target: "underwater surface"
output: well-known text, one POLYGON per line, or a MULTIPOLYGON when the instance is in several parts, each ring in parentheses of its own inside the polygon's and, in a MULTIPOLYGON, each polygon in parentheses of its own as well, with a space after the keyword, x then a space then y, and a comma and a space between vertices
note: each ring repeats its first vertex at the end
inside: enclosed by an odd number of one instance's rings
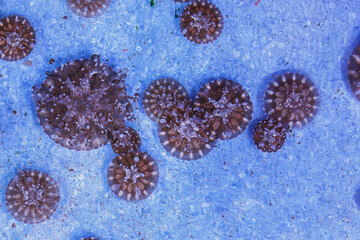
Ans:
POLYGON ((213 42, 201 44, 190 41, 183 35, 179 21, 181 13, 189 3, 181 3, 170 0, 112 0, 105 13, 95 18, 80 17, 70 10, 65 0, 0 0, 0 18, 12 15, 24 16, 34 28, 37 42, 29 55, 17 61, 0 61, 0 239, 12 240, 23 239, 79 239, 83 237, 96 237, 100 239, 299 239, 360 239, 360 156, 359 152, 360 104, 352 93, 347 76, 347 66, 352 51, 360 42, 360 7, 357 1, 335 0, 303 1, 235 0, 211 0, 219 9, 223 17, 223 30, 213 42), (39 123, 33 91, 39 88, 48 75, 62 64, 79 59, 90 59, 94 54, 99 55, 104 63, 123 75, 127 93, 131 98, 133 120, 124 123, 136 130, 141 138, 140 151, 145 152, 156 162, 158 170, 157 186, 146 199, 139 201, 127 201, 115 195, 109 186, 107 177, 109 164, 116 156, 109 143, 92 150, 82 151, 66 148, 52 140, 39 123), (143 106, 143 95, 150 83, 159 78, 172 78, 181 83, 192 100, 205 84, 217 79, 229 79, 242 85, 251 99, 253 111, 250 123, 240 135, 226 140, 216 140, 210 151, 198 160, 189 161, 180 159, 167 151, 159 139, 157 123, 149 118, 143 106), (319 108, 313 119, 303 126, 291 129, 282 148, 273 153, 263 152, 254 144, 252 134, 256 124, 267 117, 264 107, 264 98, 268 85, 279 75, 289 71, 301 73, 311 79, 319 94, 319 108), (56 210, 49 219, 40 223, 29 224, 16 220, 7 208, 5 194, 9 183, 21 170, 36 170, 47 174, 56 181, 60 198, 56 210))

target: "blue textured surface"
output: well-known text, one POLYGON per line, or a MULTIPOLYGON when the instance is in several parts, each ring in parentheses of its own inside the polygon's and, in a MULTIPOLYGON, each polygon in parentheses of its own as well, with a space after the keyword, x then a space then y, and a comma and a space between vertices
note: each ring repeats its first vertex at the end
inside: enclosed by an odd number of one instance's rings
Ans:
POLYGON ((149 1, 113 0, 106 14, 94 19, 80 18, 68 10, 64 0, 2 0, 0 4, 0 17, 13 14, 23 15, 33 24, 38 42, 33 51, 26 59, 15 62, 0 62, 0 239, 77 239, 81 236, 97 236, 103 239, 330 239, 360 239, 360 176, 359 134, 360 130, 360 105, 352 95, 346 79, 346 64, 352 49, 358 44, 360 32, 360 8, 357 1, 335 0, 270 1, 263 0, 255 7, 255 1, 212 0, 220 9, 224 17, 224 29, 222 35, 211 45, 194 45, 181 35, 175 11, 180 12, 186 5, 167 0, 156 0, 155 7, 150 7, 149 1), (165 152, 157 137, 156 124, 147 117, 141 104, 135 105, 136 121, 130 124, 139 132, 142 140, 141 150, 146 151, 157 161, 160 173, 159 183, 155 191, 146 201, 131 203, 119 200, 107 186, 106 173, 108 164, 115 156, 109 145, 87 152, 72 151, 55 144, 44 132, 39 125, 31 95, 33 85, 40 85, 49 71, 70 60, 89 57, 95 53, 117 70, 126 68, 128 72, 126 83, 130 94, 142 93, 150 82, 160 77, 172 77, 180 81, 192 96, 208 81, 222 76, 241 83, 249 93, 254 105, 253 121, 243 134, 232 140, 220 142, 206 157, 197 161, 188 162, 177 159, 165 152), (312 122, 303 128, 294 130, 282 150, 272 154, 263 153, 252 143, 251 134, 254 124, 265 116, 262 109, 264 92, 272 74, 286 69, 297 70, 309 75, 319 89, 321 98, 320 111, 312 122), (19 169, 36 169, 47 173, 57 180, 62 197, 58 209, 49 221, 39 224, 29 225, 16 221, 7 211, 4 198, 6 186, 19 169), (23 65, 26 60, 32 61, 32 66, 23 65), (49 65, 50 57, 56 62, 49 65))

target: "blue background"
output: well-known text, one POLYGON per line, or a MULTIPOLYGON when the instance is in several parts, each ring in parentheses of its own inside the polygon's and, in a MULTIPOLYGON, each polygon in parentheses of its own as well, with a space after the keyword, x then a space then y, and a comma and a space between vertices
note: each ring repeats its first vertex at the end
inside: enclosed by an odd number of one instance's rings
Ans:
POLYGON ((360 105, 350 91, 346 77, 347 62, 352 50, 360 41, 360 7, 358 1, 336 0, 269 1, 263 0, 256 6, 254 0, 212 0, 220 9, 224 17, 224 32, 213 44, 195 45, 182 36, 175 13, 179 14, 186 5, 169 0, 157 0, 152 8, 148 0, 113 0, 107 12, 96 19, 80 18, 67 9, 65 0, 1 0, 0 5, 0 18, 14 13, 26 17, 32 24, 36 32, 37 43, 33 51, 26 59, 15 62, 0 61, 0 163, 0 239, 76 239, 82 236, 96 236, 102 239, 345 239, 360 239, 360 174, 359 134, 360 130, 360 105), (187 162, 173 157, 165 151, 158 140, 156 124, 147 117, 141 104, 134 104, 135 122, 127 123, 138 131, 142 140, 141 150, 149 153, 158 163, 160 176, 157 188, 147 200, 136 203, 131 203, 118 199, 107 186, 106 175, 108 164, 115 156, 109 145, 87 152, 69 150, 54 143, 39 126, 31 94, 33 85, 39 86, 46 77, 46 71, 51 71, 66 62, 81 58, 88 58, 95 53, 115 69, 127 72, 126 84, 129 94, 143 93, 148 84, 159 77, 171 77, 181 81, 193 98, 203 84, 217 78, 228 78, 238 82, 248 91, 254 106, 253 122, 238 138, 221 142, 205 157, 197 161, 187 162), (294 129, 281 150, 271 154, 259 151, 251 140, 252 128, 266 115, 262 109, 264 92, 274 73, 280 73, 286 70, 300 71, 311 78, 319 89, 321 102, 319 112, 311 123, 300 129, 294 129), (57 180, 62 197, 57 210, 49 220, 40 224, 29 225, 16 221, 7 211, 5 203, 5 190, 8 183, 20 169, 36 169, 47 173, 57 180), (25 66, 24 61, 32 61, 32 66, 25 66), (56 61, 49 65, 51 57, 56 61))

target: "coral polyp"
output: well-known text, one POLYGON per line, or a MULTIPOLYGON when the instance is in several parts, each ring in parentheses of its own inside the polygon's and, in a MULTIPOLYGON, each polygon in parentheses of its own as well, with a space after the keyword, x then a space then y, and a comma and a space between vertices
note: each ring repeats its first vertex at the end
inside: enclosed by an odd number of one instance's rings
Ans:
POLYGON ((124 82, 118 78, 117 73, 101 61, 99 55, 93 55, 91 59, 71 61, 50 72, 39 89, 34 91, 34 96, 38 118, 41 125, 50 138, 61 145, 70 149, 81 150, 88 150, 97 148, 107 143, 108 141, 107 135, 114 122, 123 122, 125 118, 129 117, 132 110, 126 91, 124 82))
POLYGON ((202 118, 208 119, 210 128, 213 134, 216 138, 227 139, 233 138, 237 136, 245 130, 252 118, 253 107, 249 96, 239 83, 226 79, 218 79, 204 85, 204 86, 198 93, 195 100, 195 105, 198 111, 202 114, 202 118))
POLYGON ((156 163, 151 156, 144 152, 132 152, 117 156, 109 165, 107 176, 109 188, 120 198, 127 201, 137 201, 142 200, 146 198, 153 192, 157 185, 159 175, 158 168, 156 163))
POLYGON ((352 91, 359 102, 360 100, 360 43, 353 51, 348 62, 348 73, 347 71, 349 83, 352 91))
POLYGON ((29 21, 23 17, 14 15, 11 15, 0 19, 0 59, 8 61, 15 61, 24 58, 30 54, 34 47, 36 43, 35 33, 33 28, 29 21))
POLYGON ((70 10, 72 11, 79 16, 82 17, 88 18, 93 17, 97 17, 105 13, 109 6, 111 2, 111 0, 66 0, 67 4, 70 10))
POLYGON ((6 194, 5 199, 7 208, 12 215, 19 221, 32 224, 36 223, 40 223, 50 218, 57 208, 60 197, 59 194, 59 190, 56 181, 45 173, 33 170, 28 171, 22 171, 11 180, 6 190, 6 194))
POLYGON ((140 146, 141 142, 140 136, 139 135, 133 128, 125 126, 117 126, 119 127, 115 127, 110 131, 108 132, 110 140, 111 140, 111 146, 113 150, 116 154, 122 154, 132 152, 136 152, 140 146))
POLYGON ((263 151, 266 152, 275 152, 279 150, 283 145, 286 139, 286 135, 288 131, 288 127, 285 127, 283 123, 279 122, 274 119, 270 117, 268 117, 257 124, 253 132, 253 140, 257 147, 263 151))
POLYGON ((214 144, 215 136, 212 136, 209 130, 208 121, 207 121, 196 115, 197 113, 191 105, 183 109, 177 109, 176 114, 171 114, 165 115, 159 120, 158 129, 158 133, 160 141, 165 149, 172 155, 185 160, 195 160, 204 157, 213 148, 214 144))
POLYGON ((298 73, 287 73, 276 77, 276 78, 273 82, 269 84, 268 88, 265 94, 265 104, 264 108, 268 115, 290 127, 296 126, 300 127, 304 125, 312 119, 318 111, 319 101, 318 91, 311 80, 302 74, 298 73))
POLYGON ((205 0, 194 0, 184 9, 179 19, 180 23, 180 28, 183 35, 189 40, 198 44, 204 44, 212 42, 219 37, 222 31, 223 27, 223 17, 220 10, 213 4, 205 0))
POLYGON ((167 78, 163 78, 154 81, 148 86, 144 93, 143 99, 143 103, 145 111, 149 118, 154 121, 158 121, 161 116, 170 112, 174 110, 174 108, 184 108, 188 104, 189 98, 187 91, 182 84, 177 81, 173 79, 167 78))

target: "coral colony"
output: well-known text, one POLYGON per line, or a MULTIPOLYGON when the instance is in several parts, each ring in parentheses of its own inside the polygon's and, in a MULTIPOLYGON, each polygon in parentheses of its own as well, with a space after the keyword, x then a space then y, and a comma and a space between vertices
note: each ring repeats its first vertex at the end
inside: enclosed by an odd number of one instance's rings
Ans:
MULTIPOLYGON (((40 88, 34 88, 34 97, 39 123, 52 140, 64 147, 75 150, 90 150, 98 148, 110 142, 113 150, 117 155, 109 164, 107 174, 108 185, 117 197, 126 201, 140 201, 150 196, 157 186, 159 173, 156 161, 148 154, 140 150, 141 140, 139 134, 132 128, 125 125, 125 120, 132 119, 132 108, 123 78, 101 60, 99 55, 94 55, 87 59, 74 60, 63 64, 51 72, 47 72, 47 76, 40 88)), ((144 110, 150 119, 157 123, 159 139, 165 150, 175 157, 186 160, 194 160, 204 157, 214 147, 217 140, 224 140, 236 137, 246 129, 252 118, 253 106, 247 91, 237 82, 227 79, 217 79, 206 84, 200 89, 194 100, 190 99, 187 90, 180 82, 169 78, 154 80, 146 89, 143 96, 144 110)), ((317 113, 319 105, 318 92, 311 80, 299 73, 286 73, 275 78, 266 91, 264 109, 269 116, 258 124, 253 131, 253 139, 258 148, 266 152, 275 152, 282 147, 290 128, 307 124, 317 113)), ((25 223, 40 223, 50 218, 56 210, 60 198, 59 189, 55 180, 45 173, 34 170, 20 171, 10 182, 6 190, 5 198, 8 211, 18 220, 25 223)), ((219 8, 206 0, 194 0, 185 7, 179 19, 181 32, 189 40, 198 44, 211 43, 220 36, 223 28, 223 18, 219 8)), ((33 49, 36 43, 34 30, 29 21, 21 16, 12 15, 0 19, 0 58, 7 61, 15 61, 25 58, 33 49)), ((111 0, 66 0, 69 9, 79 16, 87 18, 100 16, 108 9, 111 0)), ((348 76, 351 89, 360 101, 360 49, 358 45, 351 55, 348 66, 348 76)), ((191 0, 174 0, 183 3, 191 0)), ((86 240, 98 238, 80 238, 86 240)))
POLYGON ((348 73, 348 78, 351 90, 359 102, 360 100, 360 43, 353 51, 350 57, 348 64, 348 70, 347 75, 348 73))
POLYGON ((58 186, 55 180, 46 174, 38 171, 22 171, 11 180, 6 190, 5 198, 6 200, 6 205, 10 213, 18 220, 25 223, 40 223, 50 218, 50 217, 55 211, 58 205, 59 199, 60 199, 58 186))
POLYGON ((0 59, 8 61, 14 61, 19 60, 24 58, 31 53, 36 43, 35 34, 34 30, 32 26, 28 20, 20 16, 12 15, 0 19, 0 59))
POLYGON ((154 121, 158 122, 158 133, 160 141, 165 149, 171 154, 179 158, 186 160, 195 160, 204 157, 213 147, 216 139, 229 139, 235 137, 245 130, 251 119, 252 109, 252 105, 249 96, 239 83, 225 79, 218 79, 207 84, 198 92, 194 102, 189 99, 186 89, 178 82, 172 79, 160 79, 152 82, 147 88, 144 94, 143 103, 147 115, 154 121))
POLYGON ((69 9, 79 16, 82 17, 88 18, 97 17, 105 13, 107 10, 111 2, 111 0, 66 0, 67 6, 68 4, 69 9))
POLYGON ((272 119, 268 119, 260 122, 255 128, 253 134, 253 139, 255 143, 261 150, 269 152, 274 152, 281 148, 285 139, 288 128, 301 127, 311 121, 318 111, 319 105, 319 99, 318 92, 312 81, 304 75, 300 73, 294 73, 290 72, 277 76, 273 82, 269 84, 268 88, 265 94, 265 103, 264 108, 267 113, 272 119))
POLYGON ((222 31, 223 27, 223 18, 221 12, 215 5, 211 3, 206 0, 194 0, 185 8, 180 17, 180 28, 183 35, 189 40, 198 44, 204 44, 212 42, 219 37, 222 31))

